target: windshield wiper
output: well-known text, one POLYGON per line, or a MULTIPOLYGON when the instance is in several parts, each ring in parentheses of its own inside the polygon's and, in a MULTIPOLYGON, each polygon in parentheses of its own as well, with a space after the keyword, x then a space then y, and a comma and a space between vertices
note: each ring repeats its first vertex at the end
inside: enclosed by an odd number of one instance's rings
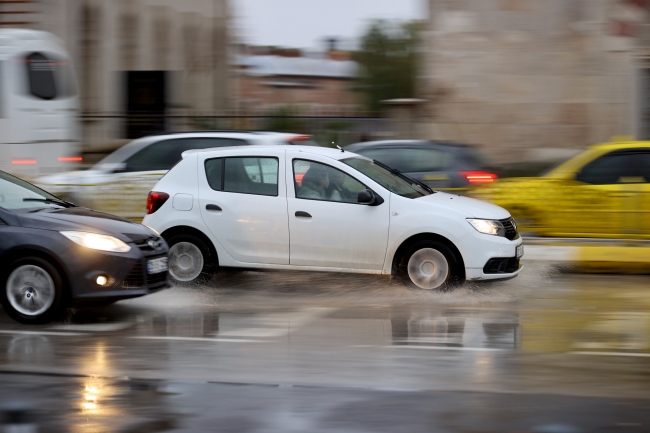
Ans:
POLYGON ((59 199, 37 198, 23 198, 23 202, 40 202, 50 204, 55 204, 60 205, 66 207, 75 207, 77 206, 73 204, 59 199))
POLYGON ((393 174, 399 177, 408 182, 411 182, 416 184, 429 193, 433 194, 436 192, 427 185, 422 182, 407 175, 396 169, 390 167, 376 160, 372 160, 375 164, 387 170, 393 174))

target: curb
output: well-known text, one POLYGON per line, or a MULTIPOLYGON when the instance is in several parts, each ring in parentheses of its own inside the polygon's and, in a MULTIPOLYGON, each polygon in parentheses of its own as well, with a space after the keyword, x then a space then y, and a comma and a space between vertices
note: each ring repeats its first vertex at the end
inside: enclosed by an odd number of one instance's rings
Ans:
POLYGON ((650 243, 647 242, 623 245, 621 241, 604 244, 597 242, 586 242, 581 245, 542 245, 535 243, 526 244, 525 249, 524 260, 560 262, 570 265, 573 271, 589 273, 618 273, 641 274, 650 274, 650 243))

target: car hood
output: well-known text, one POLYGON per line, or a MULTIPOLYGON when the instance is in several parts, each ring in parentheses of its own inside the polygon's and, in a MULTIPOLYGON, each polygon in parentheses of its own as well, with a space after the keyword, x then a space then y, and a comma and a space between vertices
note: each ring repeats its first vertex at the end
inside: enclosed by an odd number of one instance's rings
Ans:
POLYGON ((156 235, 151 229, 127 219, 81 207, 73 207, 51 211, 46 210, 27 214, 18 214, 22 226, 27 227, 59 231, 80 231, 104 234, 114 236, 125 242, 131 242, 149 238, 156 235))
POLYGON ((466 213, 467 215, 475 218, 492 219, 503 219, 511 217, 509 212, 502 207, 475 199, 471 198, 447 193, 438 192, 434 194, 416 199, 416 200, 442 206, 466 213))

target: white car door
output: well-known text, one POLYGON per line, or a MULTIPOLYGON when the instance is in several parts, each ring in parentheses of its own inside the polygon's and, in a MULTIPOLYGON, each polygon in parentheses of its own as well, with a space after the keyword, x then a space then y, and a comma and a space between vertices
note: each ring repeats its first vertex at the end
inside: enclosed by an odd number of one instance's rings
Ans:
POLYGON ((227 151, 217 157, 200 155, 198 159, 199 183, 199 203, 203 221, 225 250, 236 260, 243 263, 262 264, 289 264, 289 235, 286 196, 284 150, 261 150, 257 149, 253 152, 240 151, 236 155, 227 151))
POLYGON ((337 161, 311 154, 287 151, 287 174, 290 241, 290 261, 291 265, 356 269, 380 270, 383 265, 387 246, 389 227, 389 203, 387 194, 382 205, 375 206, 361 205, 357 203, 357 195, 367 187, 353 177, 354 170, 337 161))

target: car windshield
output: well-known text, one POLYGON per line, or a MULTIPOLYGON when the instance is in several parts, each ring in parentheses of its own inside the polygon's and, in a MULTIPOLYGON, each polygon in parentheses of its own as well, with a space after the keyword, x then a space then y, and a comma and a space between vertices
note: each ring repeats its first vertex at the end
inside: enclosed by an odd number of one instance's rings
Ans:
POLYGON ((392 171, 384 166, 378 164, 374 161, 364 158, 357 158, 351 157, 340 161, 357 170, 390 191, 403 197, 410 198, 418 198, 424 196, 430 195, 432 192, 413 180, 409 182, 406 176, 396 171, 392 171))
POLYGON ((13 211, 22 212, 28 212, 46 209, 58 209, 73 206, 27 182, 0 171, 0 208, 13 211))

